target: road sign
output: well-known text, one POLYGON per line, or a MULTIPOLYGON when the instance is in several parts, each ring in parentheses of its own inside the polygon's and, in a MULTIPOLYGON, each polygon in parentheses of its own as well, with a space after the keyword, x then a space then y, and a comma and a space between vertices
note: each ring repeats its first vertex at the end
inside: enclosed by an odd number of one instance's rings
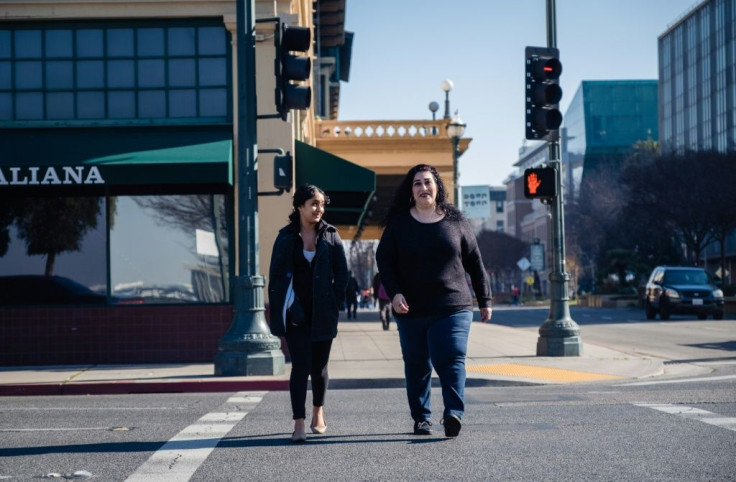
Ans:
POLYGON ((531 265, 530 261, 525 257, 524 257, 517 261, 517 266, 523 271, 528 270, 531 265))

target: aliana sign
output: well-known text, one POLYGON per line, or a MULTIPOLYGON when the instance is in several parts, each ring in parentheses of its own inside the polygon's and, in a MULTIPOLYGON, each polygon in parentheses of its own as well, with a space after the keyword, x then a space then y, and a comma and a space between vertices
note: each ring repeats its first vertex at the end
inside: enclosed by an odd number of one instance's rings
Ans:
POLYGON ((31 185, 41 185, 106 184, 97 166, 54 166, 34 167, 0 167, 0 186, 31 185))

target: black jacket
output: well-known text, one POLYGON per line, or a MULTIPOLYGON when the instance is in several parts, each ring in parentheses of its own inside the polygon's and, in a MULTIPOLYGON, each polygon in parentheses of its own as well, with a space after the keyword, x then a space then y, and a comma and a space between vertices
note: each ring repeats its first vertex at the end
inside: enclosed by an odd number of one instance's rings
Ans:
MULTIPOLYGON (((348 276, 347 262, 342 241, 335 227, 321 221, 318 227, 315 257, 313 261, 314 270, 313 281, 313 307, 311 329, 311 337, 313 341, 321 341, 336 338, 339 309, 344 300, 348 276)), ((294 248, 300 227, 290 224, 280 230, 274 243, 270 266, 268 290, 270 309, 270 325, 271 333, 276 336, 284 336, 286 332, 283 316, 283 308, 289 284, 293 276, 294 248)))

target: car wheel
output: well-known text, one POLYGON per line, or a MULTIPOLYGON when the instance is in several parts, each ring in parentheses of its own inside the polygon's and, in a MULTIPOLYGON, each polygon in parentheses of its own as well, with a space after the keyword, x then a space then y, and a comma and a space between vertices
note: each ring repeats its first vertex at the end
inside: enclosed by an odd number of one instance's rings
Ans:
POLYGON ((715 313, 714 311, 713 318, 715 320, 722 320, 724 317, 724 312, 722 311, 716 311, 715 313))
POLYGON ((646 306, 645 308, 646 314, 646 319, 651 320, 655 319, 657 313, 656 311, 649 302, 646 302, 646 306))
POLYGON ((661 320, 668 320, 670 317, 670 313, 668 308, 666 304, 660 303, 659 315, 661 320))
POLYGON ((705 313, 700 313, 697 315, 699 320, 703 320, 707 319, 707 314, 705 313))

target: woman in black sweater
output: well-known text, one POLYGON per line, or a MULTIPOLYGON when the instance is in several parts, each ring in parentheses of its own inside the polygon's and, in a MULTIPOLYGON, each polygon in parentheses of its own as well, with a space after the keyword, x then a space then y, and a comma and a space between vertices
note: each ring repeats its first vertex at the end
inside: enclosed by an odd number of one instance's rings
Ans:
POLYGON ((461 429, 461 420, 464 413, 465 361, 469 331, 472 318, 473 300, 465 277, 469 274, 481 314, 481 322, 489 321, 491 317, 491 298, 490 285, 472 229, 457 208, 446 202, 445 187, 436 169, 431 165, 419 164, 409 171, 396 191, 392 206, 387 216, 385 229, 376 253, 378 268, 396 316, 404 362, 408 401, 416 435, 431 435, 430 406, 432 368, 436 370, 441 382, 444 407, 442 422, 447 437, 456 437, 461 429))

